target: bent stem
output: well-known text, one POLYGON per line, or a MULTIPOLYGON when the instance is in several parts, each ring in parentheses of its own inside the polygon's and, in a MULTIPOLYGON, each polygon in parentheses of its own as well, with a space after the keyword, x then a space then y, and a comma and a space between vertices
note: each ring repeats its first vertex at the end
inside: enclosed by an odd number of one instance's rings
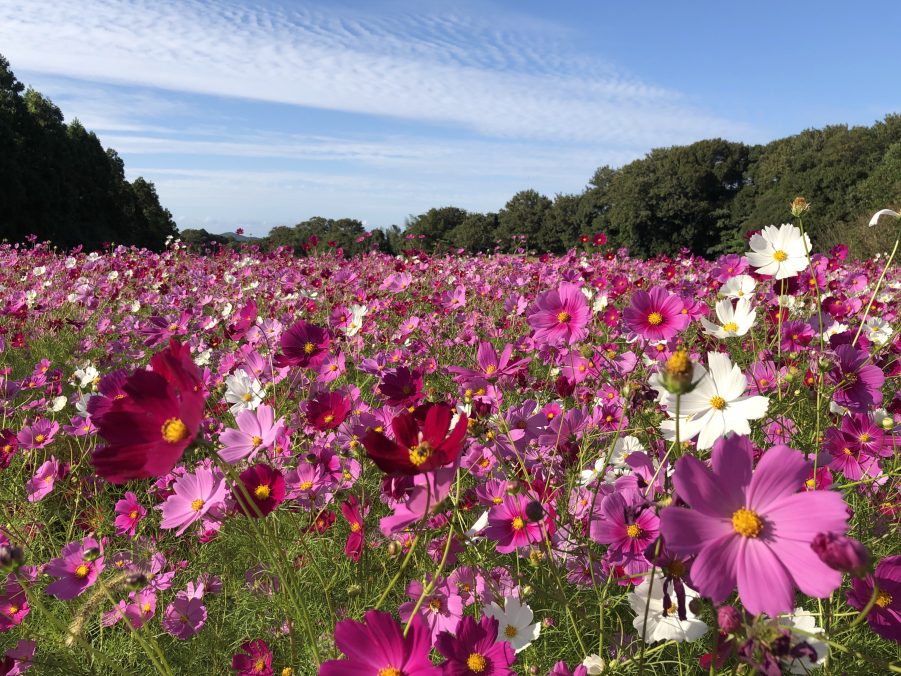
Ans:
POLYGON ((867 319, 873 303, 880 288, 884 280, 886 273, 892 262, 901 242, 901 236, 896 241, 889 257, 886 261, 876 285, 871 295, 863 316, 858 327, 858 329, 852 342, 852 346, 856 346, 858 339, 867 319))
POLYGON ((880 593, 879 585, 874 579, 873 589, 870 598, 867 603, 850 625, 848 629, 853 628, 860 624, 867 616, 875 605, 880 593))

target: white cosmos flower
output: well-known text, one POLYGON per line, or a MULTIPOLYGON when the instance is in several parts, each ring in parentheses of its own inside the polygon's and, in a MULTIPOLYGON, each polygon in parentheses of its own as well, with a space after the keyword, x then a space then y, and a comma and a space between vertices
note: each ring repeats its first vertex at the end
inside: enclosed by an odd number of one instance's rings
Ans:
POLYGON ((727 298, 716 303, 715 310, 720 323, 714 324, 702 316, 700 320, 708 335, 712 335, 720 339, 745 335, 754 324, 756 317, 756 310, 752 309, 750 302, 747 298, 740 298, 734 306, 731 299, 727 298))
MULTIPOLYGON (((636 615, 633 621, 633 627, 637 630, 639 637, 650 643, 663 640, 672 640, 677 642, 697 640, 708 631, 708 626, 686 607, 686 621, 679 620, 675 596, 671 595, 672 605, 668 611, 664 611, 663 602, 663 581, 657 578, 652 586, 647 579, 639 585, 628 597, 629 603, 636 615), (645 612, 647 608, 647 622, 645 625, 645 612)), ((690 600, 698 597, 697 592, 685 586, 686 606, 690 600)))
POLYGON ((356 335, 362 327, 364 318, 368 312, 368 308, 366 306, 354 304, 350 308, 351 319, 343 329, 345 334, 350 337, 356 335))
POLYGON ((80 390, 92 386, 99 373, 95 367, 89 363, 73 372, 73 378, 80 390))
POLYGON ((780 616, 778 620, 779 625, 788 629, 797 628, 805 632, 803 635, 792 632, 793 642, 806 642, 815 651, 817 658, 815 663, 805 656, 799 659, 788 657, 781 658, 790 665, 790 673, 797 674, 807 674, 812 669, 822 665, 829 652, 828 644, 807 635, 808 633, 819 634, 823 632, 822 628, 816 626, 816 616, 812 613, 801 608, 795 608, 793 614, 780 616))
POLYGON ((230 409, 234 416, 245 410, 255 410, 263 400, 264 391, 259 381, 251 377, 243 370, 238 370, 232 375, 228 376, 225 380, 226 387, 225 400, 231 404, 230 409))
POLYGON ((47 412, 57 412, 63 409, 66 404, 68 400, 65 396, 60 395, 60 396, 55 397, 48 402, 47 407, 47 412))
POLYGON ((876 226, 882 216, 892 216, 897 219, 901 218, 901 214, 890 209, 882 209, 873 215, 869 222, 869 227, 872 227, 876 226))
POLYGON ((806 234, 802 236, 800 229, 792 224, 783 224, 779 227, 767 225, 761 233, 751 237, 749 244, 752 251, 746 254, 746 258, 758 273, 771 276, 778 280, 793 277, 809 266, 806 251, 811 249, 810 239, 806 234))
POLYGON ((735 299, 753 295, 756 288, 756 283, 753 277, 749 275, 738 275, 727 280, 719 289, 718 294, 727 298, 735 299))
MULTIPOLYGON (((700 450, 711 448, 716 440, 730 432, 742 435, 749 435, 751 431, 748 421, 761 418, 767 413, 769 398, 761 396, 743 397, 748 385, 745 376, 737 365, 733 365, 728 355, 720 353, 708 353, 709 372, 698 364, 694 365, 694 377, 701 371, 702 375, 693 391, 681 396, 679 403, 680 411, 680 441, 686 441, 698 436, 697 446, 700 450)), ((675 439, 675 423, 676 395, 668 393, 665 402, 670 419, 663 422, 661 427, 667 439, 675 439)))
POLYGON ((582 664, 586 669, 586 674, 593 676, 601 675, 606 667, 605 661, 597 654, 591 654, 583 660, 582 664))
POLYGON ((867 336, 870 341, 879 345, 883 345, 892 337, 893 333, 892 325, 888 322, 878 317, 871 316, 867 318, 866 325, 867 336))
POLYGON ((630 435, 619 438, 615 443, 613 451, 610 460, 610 464, 617 468, 624 468, 628 467, 626 461, 631 454, 637 452, 642 452, 646 450, 638 438, 630 435))
POLYGON ((498 620, 499 624, 498 633, 498 639, 510 643, 516 653, 520 652, 537 639, 540 633, 540 623, 532 623, 534 615, 530 607, 521 603, 516 597, 505 597, 503 609, 493 602, 483 610, 485 614, 498 620))

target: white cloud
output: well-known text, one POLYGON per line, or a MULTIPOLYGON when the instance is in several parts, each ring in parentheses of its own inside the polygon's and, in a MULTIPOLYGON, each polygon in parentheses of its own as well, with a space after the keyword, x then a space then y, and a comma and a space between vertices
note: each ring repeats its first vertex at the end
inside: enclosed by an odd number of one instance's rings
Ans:
POLYGON ((559 35, 544 25, 545 33, 516 24, 512 30, 497 29, 493 24, 444 14, 393 13, 383 16, 333 7, 329 15, 315 9, 181 0, 83 0, 76 3, 11 0, 0 5, 0 43, 14 68, 111 83, 129 84, 451 124, 489 136, 649 146, 692 141, 698 138, 748 132, 745 127, 708 115, 687 104, 678 93, 619 75, 609 64, 568 51, 559 35))

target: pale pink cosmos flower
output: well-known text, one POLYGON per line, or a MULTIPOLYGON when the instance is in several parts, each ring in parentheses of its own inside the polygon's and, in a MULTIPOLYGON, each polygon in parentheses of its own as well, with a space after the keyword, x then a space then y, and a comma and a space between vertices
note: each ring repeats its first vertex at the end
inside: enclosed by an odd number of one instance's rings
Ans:
POLYGON ((181 535, 192 524, 204 517, 211 509, 221 507, 228 492, 223 477, 204 467, 198 467, 194 474, 186 474, 176 479, 172 487, 173 492, 159 508, 164 516, 159 527, 167 529, 176 528, 176 535, 181 535))
POLYGON ((234 463, 243 459, 252 460, 261 449, 270 448, 284 429, 284 418, 274 419, 274 411, 269 405, 260 405, 255 411, 247 410, 243 411, 236 416, 236 421, 239 429, 226 429, 220 436, 219 440, 225 446, 218 453, 222 460, 229 463, 234 463))
POLYGON ((43 463, 38 469, 32 478, 26 483, 27 499, 30 502, 38 502, 51 493, 55 486, 55 481, 59 477, 60 469, 60 464, 53 455, 51 458, 43 463))
POLYGON ((84 540, 72 542, 64 546, 59 557, 51 560, 46 566, 45 573, 58 579, 48 585, 46 592, 50 595, 65 601, 77 597, 94 584, 99 574, 104 568, 104 558, 101 554, 100 544, 93 538, 85 538, 84 540))

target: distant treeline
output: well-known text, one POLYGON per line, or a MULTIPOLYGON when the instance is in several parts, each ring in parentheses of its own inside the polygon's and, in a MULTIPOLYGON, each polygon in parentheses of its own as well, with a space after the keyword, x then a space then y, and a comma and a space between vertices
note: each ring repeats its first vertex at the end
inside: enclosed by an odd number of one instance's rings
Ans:
POLYGON ((104 150, 95 133, 87 131, 77 119, 65 125, 62 112, 47 98, 17 80, 5 58, 0 54, 0 240, 21 241, 31 234, 65 248, 81 245, 90 249, 101 248, 105 243, 130 244, 156 249, 162 248, 167 236, 177 234, 177 228, 169 211, 161 207, 154 185, 140 177, 131 182, 125 179, 123 162, 113 149, 104 150))
MULTIPOLYGON (((811 205, 806 224, 818 248, 846 242, 857 255, 868 255, 892 243, 896 233, 866 228, 868 217, 879 208, 901 206, 901 114, 892 114, 870 127, 829 126, 820 130, 813 129, 763 145, 749 145, 716 139, 656 150, 616 170, 606 165, 597 170, 582 194, 558 194, 552 199, 533 190, 519 191, 497 213, 478 213, 447 205, 408 218, 404 225, 367 232, 360 220, 313 218, 291 227, 279 226, 258 242, 267 247, 292 246, 300 254, 329 247, 340 247, 347 256, 374 248, 393 253, 414 247, 435 251, 512 251, 521 247, 538 252, 560 253, 602 231, 609 246, 626 246, 634 256, 672 253, 683 247, 706 256, 745 249, 747 232, 790 220, 789 205, 794 196, 804 196, 811 205)), ((189 237, 200 242, 199 231, 190 231, 189 237)))

